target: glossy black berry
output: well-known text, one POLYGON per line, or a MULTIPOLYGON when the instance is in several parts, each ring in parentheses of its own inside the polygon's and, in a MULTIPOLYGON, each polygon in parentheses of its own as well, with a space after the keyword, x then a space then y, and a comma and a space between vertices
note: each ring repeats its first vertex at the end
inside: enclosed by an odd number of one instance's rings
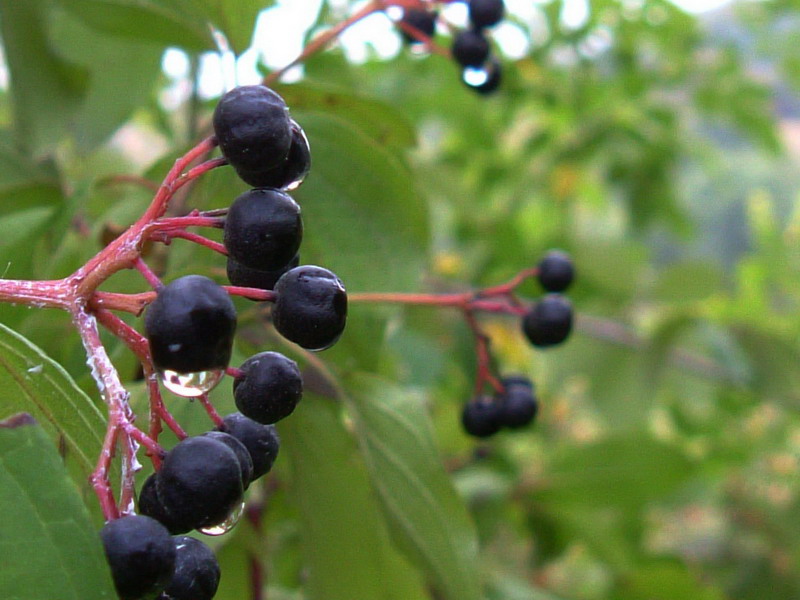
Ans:
POLYGON ((463 30, 454 36, 452 47, 452 53, 453 57, 461 66, 468 67, 479 67, 485 63, 489 57, 490 51, 490 45, 484 34, 479 30, 463 30))
POLYGON ((292 139, 291 124, 288 109, 284 101, 277 93, 263 85, 239 86, 223 95, 216 107, 213 117, 213 126, 222 154, 237 171, 252 172, 263 172, 277 167, 283 163, 289 151, 292 139))
MULTIPOLYGON (((437 14, 431 11, 415 9, 406 9, 403 13, 402 22, 419 31, 429 37, 433 37, 436 27, 437 14)), ((403 38, 406 43, 411 44, 420 43, 421 41, 401 27, 400 31, 403 38)))
POLYGON ((147 516, 129 515, 106 523, 100 533, 116 590, 121 600, 138 600, 152 598, 166 587, 173 572, 176 561, 176 551, 170 533, 157 521, 147 516))
POLYGON ((559 344, 567 338, 572 328, 573 312, 571 303, 567 298, 559 294, 547 294, 523 317, 522 325, 523 331, 533 346, 545 347, 559 344))
POLYGON ((317 266, 305 265, 290 270, 279 279, 274 288, 277 296, 272 312, 273 324, 281 335, 309 350, 322 350, 331 346, 337 341, 345 327, 347 310, 347 296, 344 286, 337 276, 329 270, 317 266))
POLYGON ((252 420, 238 412, 226 416, 220 429, 228 433, 239 440, 248 450, 253 462, 253 481, 270 471, 279 452, 280 440, 274 425, 263 425, 252 420))
POLYGON ((280 269, 288 264, 296 255, 302 240, 303 226, 299 205, 287 194, 278 190, 269 188, 257 188, 248 191, 236 198, 228 210, 224 227, 224 244, 230 257, 248 267, 265 271, 280 269))
POLYGON ((138 510, 140 514, 150 517, 161 523, 172 535, 185 533, 191 530, 191 526, 186 526, 175 521, 169 515, 158 497, 156 482, 157 480, 157 474, 153 473, 147 478, 141 487, 138 499, 138 510))
POLYGON ((503 18, 505 9, 503 0, 468 0, 468 11, 469 19, 473 26, 477 28, 490 27, 500 22, 503 18))
POLYGON ((490 58, 482 68, 476 70, 470 67, 464 72, 463 79, 466 85, 471 89, 481 95, 487 95, 496 91, 499 87, 502 77, 502 65, 495 59, 490 58))
POLYGON ((180 536, 173 539, 176 552, 176 561, 172 577, 159 600, 210 600, 215 596, 220 580, 220 567, 213 551, 201 541, 187 536, 180 536))
POLYGON ((282 189, 294 189, 300 185, 310 170, 311 164, 311 155, 308 140, 302 128, 295 121, 291 120, 291 128, 292 136, 290 148, 284 161, 273 169, 250 171, 240 168, 236 169, 237 173, 242 180, 254 187, 266 187, 282 189))
POLYGON ((514 429, 525 427, 534 420, 538 411, 538 403, 530 380, 513 377, 508 377, 501 380, 505 388, 505 392, 500 398, 500 419, 502 426, 514 429))
POLYGON ((240 367, 241 375, 234 378, 233 387, 236 406, 242 414, 255 421, 264 424, 275 423, 291 414, 302 397, 303 383, 299 368, 294 361, 277 352, 262 352, 247 359, 240 367))
POLYGON ((185 439, 167 453, 156 479, 157 496, 170 519, 174 522, 193 529, 214 526, 224 521, 241 501, 243 493, 242 476, 239 461, 234 451, 221 442, 208 437, 199 436, 185 439))
POLYGON ((253 462, 249 452, 245 446, 240 441, 230 434, 215 430, 203 433, 201 437, 209 437, 221 442, 230 448, 235 454, 238 460, 241 471, 243 488, 246 490, 253 478, 253 462))
POLYGON ((574 278, 575 272, 573 263, 570 257, 564 252, 557 250, 551 250, 541 259, 538 265, 538 279, 542 287, 549 292, 561 292, 567 289, 571 284, 574 278))
POLYGON ((295 255, 295 257, 284 267, 274 270, 265 271, 251 268, 241 264, 230 257, 227 257, 226 269, 229 282, 235 286, 249 287, 264 290, 272 290, 280 277, 289 270, 299 265, 299 255, 295 255))
POLYGON ((502 427, 500 403, 487 396, 481 396, 472 400, 465 405, 462 412, 461 419, 464 430, 470 435, 481 438, 489 437, 497 433, 502 427))
POLYGON ((514 374, 510 375, 506 375, 501 378, 501 383, 505 388, 513 386, 520 386, 525 387, 529 389, 533 389, 533 384, 531 380, 528 376, 520 374, 514 374))
POLYGON ((236 313, 233 303, 225 290, 209 278, 198 275, 189 275, 175 280, 160 289, 155 299, 145 312, 145 333, 149 343, 153 362, 159 370, 171 370, 180 373, 190 373, 225 368, 229 362, 236 325, 236 313))

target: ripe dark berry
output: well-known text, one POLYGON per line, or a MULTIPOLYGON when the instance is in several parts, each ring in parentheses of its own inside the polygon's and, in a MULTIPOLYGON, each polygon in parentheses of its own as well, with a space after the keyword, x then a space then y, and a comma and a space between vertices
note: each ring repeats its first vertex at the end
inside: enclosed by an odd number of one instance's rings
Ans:
POLYGON ((282 164, 288 153, 292 142, 291 124, 287 106, 282 98, 272 90, 263 85, 239 86, 223 95, 216 107, 213 117, 213 126, 222 154, 237 171, 252 172, 261 172, 275 168, 282 164))
POLYGON ((525 387, 529 389, 533 389, 533 384, 529 377, 525 375, 517 374, 512 375, 506 375, 501 378, 501 383, 505 388, 519 386, 525 387))
POLYGON ((463 30, 454 37, 452 47, 452 54, 454 59, 461 65, 465 67, 478 67, 484 64, 489 57, 490 49, 490 45, 484 34, 479 30, 463 30))
POLYGON ((264 424, 275 423, 291 414, 302 397, 303 387, 302 379, 297 363, 277 352, 262 352, 247 359, 240 367, 241 375, 234 378, 233 387, 236 406, 242 414, 255 421, 264 424))
POLYGON ((239 440, 248 450, 253 461, 253 481, 270 471, 279 452, 280 442, 276 429, 273 425, 262 425, 239 413, 233 413, 226 416, 220 429, 228 433, 239 440))
POLYGON ((154 473, 149 476, 143 484, 139 492, 138 503, 138 509, 140 514, 150 517, 161 523, 172 535, 185 533, 191 530, 191 527, 180 524, 170 518, 158 497, 156 483, 158 475, 154 473))
MULTIPOLYGON (((429 37, 433 37, 436 27, 437 14, 431 11, 415 9, 405 9, 401 21, 429 37)), ((409 44, 421 43, 421 41, 404 29, 400 28, 401 34, 405 42, 409 44)))
POLYGON ((226 267, 228 279, 232 285, 255 288, 263 290, 272 290, 280 277, 289 270, 299 265, 299 255, 295 255, 295 257, 284 267, 274 270, 265 271, 251 268, 241 264, 228 256, 226 267))
POLYGON ((559 344, 567 338, 572 328, 573 312, 571 303, 567 298, 559 294, 547 294, 523 317, 522 325, 523 331, 533 346, 545 347, 559 344))
POLYGON ((228 210, 224 227, 224 243, 229 255, 238 262, 248 267, 266 271, 280 269, 289 263, 297 253, 302 240, 303 226, 299 205, 286 193, 270 188, 257 188, 248 191, 236 198, 228 210))
POLYGON ((574 267, 571 258, 564 252, 557 250, 551 250, 541 259, 538 265, 539 274, 538 279, 542 287, 549 292, 562 292, 570 286, 574 278, 574 267))
POLYGON ((159 600, 211 600, 215 595, 220 581, 220 567, 214 553, 209 547, 199 540, 184 536, 174 537, 174 544, 176 552, 176 561, 173 575, 159 600))
POLYGON ((476 437, 483 438, 490 437, 499 431, 502 427, 501 416, 501 407, 500 403, 487 396, 481 396, 472 400, 465 405, 463 409, 461 418, 464 429, 468 434, 476 437))
POLYGON ((203 433, 201 437, 209 437, 221 442, 230 448, 235 454, 239 462, 242 476, 242 483, 243 489, 247 489, 253 477, 253 462, 249 452, 245 446, 240 441, 230 434, 215 430, 203 433))
POLYGON ((286 159, 280 164, 272 169, 264 170, 250 171, 240 168, 236 169, 237 173, 242 180, 254 187, 267 187, 281 189, 294 189, 300 185, 310 170, 311 164, 311 155, 308 140, 302 128, 295 121, 291 120, 292 141, 286 159))
POLYGON ((506 391, 501 397, 500 420, 503 426, 513 429, 525 427, 533 421, 538 411, 538 403, 536 399, 532 383, 527 378, 517 377, 509 377, 501 379, 506 391))
POLYGON ((479 28, 490 27, 500 22, 503 18, 505 9, 503 0, 468 0, 468 13, 470 21, 474 27, 479 28))
POLYGON ((230 298, 223 288, 207 277, 196 275, 189 275, 175 280, 160 289, 154 301, 148 308, 145 315, 145 332, 149 341, 153 362, 159 370, 171 370, 180 373, 190 373, 225 368, 229 363, 236 324, 236 311, 230 298))
POLYGON ((172 575, 176 560, 176 551, 170 533, 158 522, 148 516, 130 515, 106 523, 100 533, 116 590, 121 600, 138 600, 152 597, 164 589, 172 575))
POLYGON ((214 526, 224 521, 242 500, 243 490, 241 470, 237 456, 228 446, 209 437, 198 436, 184 439, 167 453, 156 479, 157 496, 170 519, 174 522, 193 529, 214 526))
POLYGON ((314 350, 322 350, 331 346, 337 341, 345 327, 347 310, 347 296, 344 286, 337 276, 329 270, 316 266, 304 265, 290 270, 279 279, 274 288, 277 296, 272 312, 273 324, 281 335, 307 349, 314 350))
POLYGON ((502 66, 496 59, 490 58, 482 68, 475 70, 471 67, 466 69, 462 78, 468 87, 474 91, 482 95, 487 95, 496 91, 499 87, 502 77, 502 66))

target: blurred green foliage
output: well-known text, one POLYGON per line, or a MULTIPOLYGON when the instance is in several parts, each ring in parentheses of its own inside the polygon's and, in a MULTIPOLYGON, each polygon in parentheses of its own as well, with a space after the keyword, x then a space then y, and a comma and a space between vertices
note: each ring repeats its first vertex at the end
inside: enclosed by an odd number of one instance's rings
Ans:
MULTIPOLYGON (((548 247, 571 252, 580 275, 572 295, 579 314, 577 331, 564 347, 536 353, 525 344, 514 319, 485 318, 500 370, 531 373, 543 405, 535 428, 478 444, 461 433, 457 415, 470 394, 476 363, 469 332, 457 313, 353 305, 347 333, 336 347, 312 360, 299 354, 310 395, 281 429, 285 444, 274 473, 249 498, 260 517, 213 541, 223 566, 220 600, 249 598, 251 561, 261 564, 268 598, 567 600, 784 600, 800 597, 800 485, 800 319, 800 217, 798 164, 800 64, 796 54, 800 3, 789 0, 743 2, 700 17, 686 14, 665 0, 590 0, 588 18, 579 26, 565 26, 562 0, 536 2, 530 17, 509 20, 530 42, 525 57, 505 58, 502 91, 485 99, 467 91, 454 64, 441 56, 377 55, 354 65, 339 45, 308 60, 301 83, 278 85, 311 140, 314 167, 298 193, 307 230, 301 258, 332 268, 356 291, 446 291, 495 284, 534 264, 548 247)), ((151 192, 116 177, 126 173, 157 181, 206 126, 214 102, 192 94, 170 109, 162 100, 169 82, 159 62, 168 46, 183 49, 195 69, 201 52, 215 50, 208 21, 225 34, 236 53, 245 49, 262 2, 158 0, 0 0, 0 30, 10 82, 0 95, 0 261, 6 278, 58 278, 71 273, 146 207, 151 192)), ((66 315, 0 305, 0 322, 30 339, 38 348, 8 332, 0 361, 9 378, 51 358, 67 370, 40 394, 44 408, 68 401, 94 415, 97 391, 87 372, 83 351, 66 315)), ((168 279, 192 272, 224 279, 224 261, 179 240, 167 252, 157 247, 147 259, 168 279)), ((216 170, 181 197, 177 210, 226 206, 244 187, 229 170, 216 170)), ((243 301, 236 361, 267 347, 287 351, 254 304, 243 301)), ((146 405, 134 358, 110 338, 108 347, 140 410, 146 405)), ((193 434, 209 428, 200 407, 173 397, 174 412, 193 434)), ((314 33, 342 19, 347 3, 322 1, 314 33)), ((134 293, 144 288, 136 273, 121 273, 103 288, 134 293)), ((212 395, 221 413, 234 410, 229 385, 212 395)), ((26 404, 16 396, 0 398, 0 420, 26 404)), ((98 441, 80 431, 86 451, 98 441)), ((530 299, 541 292, 532 284, 522 290, 530 299)))

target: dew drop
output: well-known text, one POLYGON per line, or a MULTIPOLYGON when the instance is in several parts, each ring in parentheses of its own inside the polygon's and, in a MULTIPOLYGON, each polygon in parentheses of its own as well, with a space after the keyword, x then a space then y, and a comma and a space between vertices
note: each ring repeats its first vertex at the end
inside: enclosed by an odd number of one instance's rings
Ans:
POLYGON ((211 536, 217 536, 222 535, 230 531, 239 521, 244 513, 245 503, 241 502, 230 514, 224 521, 217 525, 207 527, 198 529, 200 533, 211 536))
POLYGON ((462 76, 465 83, 472 87, 477 87, 486 83, 489 77, 488 71, 484 68, 466 67, 463 72, 462 76))
POLYGON ((214 370, 186 373, 179 373, 175 371, 165 370, 161 373, 161 379, 164 386, 173 393, 180 396, 191 398, 198 397, 208 392, 216 386, 225 374, 225 369, 212 369, 214 370))

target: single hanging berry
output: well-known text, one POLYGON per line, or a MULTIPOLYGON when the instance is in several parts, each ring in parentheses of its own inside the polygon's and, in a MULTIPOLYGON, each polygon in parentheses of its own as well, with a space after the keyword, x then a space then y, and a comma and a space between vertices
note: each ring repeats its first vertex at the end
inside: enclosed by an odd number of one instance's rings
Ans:
POLYGON ((575 273, 574 265, 569 255, 562 251, 558 250, 551 250, 542 258, 538 264, 538 279, 543 289, 550 292, 563 292, 571 285, 574 279, 575 273))
POLYGON ((168 531, 157 521, 147 516, 129 515, 108 522, 102 529, 100 534, 116 590, 121 600, 143 600, 152 598, 164 589, 172 576, 176 560, 176 551, 168 531))
POLYGON ((552 293, 545 296, 523 317, 522 328, 524 333, 533 346, 546 347, 562 343, 569 335, 572 328, 573 314, 572 305, 567 298, 559 294, 552 293))
POLYGON ((157 600, 211 600, 216 594, 221 574, 219 564, 213 551, 205 544, 197 539, 185 536, 179 536, 174 539, 176 558, 174 572, 164 592, 157 600))
POLYGON ((166 387, 180 395, 189 396, 198 396, 214 387, 224 373, 230 359, 236 324, 236 313, 233 303, 225 290, 209 278, 198 275, 189 275, 175 280, 158 290, 156 298, 147 309, 145 315, 145 334, 148 340, 154 366, 162 373, 166 387), (202 376, 193 380, 193 374, 202 376))
POLYGON ((233 387, 236 406, 245 416, 261 424, 273 424, 291 414, 302 397, 303 383, 299 368, 294 361, 277 352, 262 352, 247 359, 240 367, 241 374, 234 378, 233 387))
POLYGON ((345 327, 347 310, 347 296, 344 286, 337 276, 329 270, 317 266, 305 265, 290 270, 279 279, 274 290, 277 296, 272 313, 273 324, 279 333, 287 339, 309 350, 323 350, 334 344, 341 335, 345 327))
POLYGON ((285 161, 292 143, 292 131, 288 108, 280 95, 264 85, 239 86, 223 95, 216 107, 213 117, 213 127, 222 154, 236 171, 261 173, 277 167, 285 161))
POLYGON ((303 226, 299 205, 287 194, 278 190, 269 188, 256 188, 242 194, 234 200, 225 218, 224 231, 224 244, 230 257, 247 267, 264 271, 276 270, 285 266, 296 256, 302 240, 303 226))

